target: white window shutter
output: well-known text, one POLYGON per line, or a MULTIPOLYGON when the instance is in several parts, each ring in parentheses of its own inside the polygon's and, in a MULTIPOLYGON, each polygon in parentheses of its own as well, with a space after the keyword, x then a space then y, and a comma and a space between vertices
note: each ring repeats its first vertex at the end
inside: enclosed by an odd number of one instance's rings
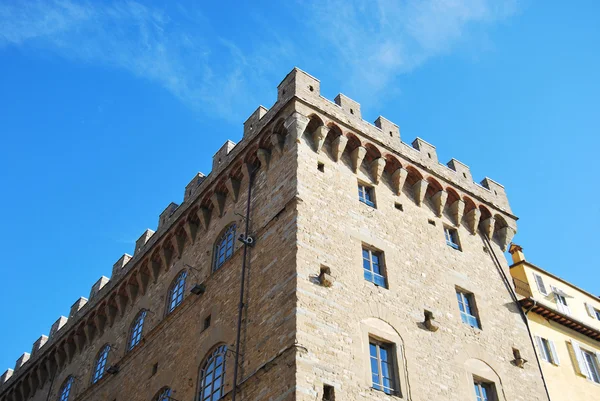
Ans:
POLYGON ((585 376, 589 378, 589 375, 586 363, 585 362, 581 349, 579 345, 575 340, 571 340, 571 342, 575 355, 580 373, 585 376))
POLYGON ((585 303, 586 309, 590 317, 595 318, 596 318, 595 311, 595 309, 591 304, 585 303))
POLYGON ((552 363, 558 366, 560 363, 558 355, 554 344, 553 341, 549 340, 548 341, 552 355, 552 359, 553 359, 552 363))
POLYGON ((547 361, 546 356, 544 350, 542 339, 538 336, 535 336, 535 341, 537 346, 538 354, 542 360, 547 361))
POLYGON ((543 279, 540 275, 534 273, 534 277, 539 291, 542 295, 546 296, 549 294, 548 293, 544 284, 543 279))

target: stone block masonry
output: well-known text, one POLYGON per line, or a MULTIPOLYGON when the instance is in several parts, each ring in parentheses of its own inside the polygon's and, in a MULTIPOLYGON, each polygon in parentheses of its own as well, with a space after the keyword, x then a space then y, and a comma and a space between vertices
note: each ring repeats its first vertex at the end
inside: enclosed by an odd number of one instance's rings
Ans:
POLYGON ((380 116, 373 125, 362 120, 359 103, 341 94, 332 102, 320 96, 320 81, 294 68, 277 88, 278 99, 270 109, 260 106, 244 124, 244 137, 237 145, 228 140, 215 155, 211 174, 197 173, 187 186, 182 203, 172 203, 161 213, 156 231, 148 230, 138 239, 132 256, 126 254, 114 264, 111 279, 103 277, 93 287, 87 302, 83 297, 74 304, 69 317, 57 320, 47 341, 40 341, 31 356, 1 376, 0 401, 14 401, 58 399, 69 388, 68 400, 150 400, 167 389, 174 400, 202 400, 207 381, 225 401, 233 398, 233 365, 238 362, 237 400, 393 399, 422 400, 475 400, 474 385, 489 386, 498 400, 546 400, 540 373, 532 363, 522 369, 509 363, 516 347, 526 360, 534 359, 525 324, 521 321, 490 255, 503 252, 517 228, 503 187, 488 178, 474 184, 468 166, 453 159, 446 165, 439 164, 434 146, 418 138, 410 146, 401 141, 399 126, 380 116), (244 244, 237 239, 248 221, 254 244, 248 250, 239 355, 235 353, 240 280, 244 244), (456 294, 463 290, 472 298, 479 329, 462 322, 456 294), (211 353, 224 348, 222 376, 206 374, 211 353), (366 278, 364 251, 380 258, 369 267, 382 278, 378 286, 366 278), (425 309, 435 320, 436 332, 422 324, 425 309), (358 201, 358 184, 363 186, 373 205, 358 201), (96 376, 105 346, 109 350, 100 380, 96 376), (255 174, 251 199, 247 198, 250 174, 255 174), (379 351, 375 365, 369 352, 373 346, 379 351), (372 376, 372 366, 379 366, 381 376, 372 376), (482 235, 490 237, 491 249, 485 245, 482 235), (250 220, 243 217, 250 201, 250 220), (144 311, 141 331, 135 327, 144 311))

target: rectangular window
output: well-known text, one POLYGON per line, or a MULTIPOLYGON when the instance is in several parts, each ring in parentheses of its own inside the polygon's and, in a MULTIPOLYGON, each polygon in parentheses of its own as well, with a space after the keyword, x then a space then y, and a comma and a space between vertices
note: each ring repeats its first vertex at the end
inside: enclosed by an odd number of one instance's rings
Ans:
POLYGON ((396 373, 394 361, 393 345, 379 342, 380 341, 370 340, 370 356, 372 379, 372 388, 394 395, 399 394, 399 389, 396 385, 396 373))
POLYGON ((360 202, 367 204, 368 206, 375 207, 375 201, 373 192, 373 188, 359 183, 358 186, 358 193, 360 202))
POLYGON ((475 379, 474 382, 474 389, 477 401, 495 401, 494 389, 493 384, 485 382, 475 379))
POLYGON ((558 310, 564 314, 569 315, 570 315, 570 310, 567 303, 566 298, 566 297, 556 292, 554 292, 555 300, 557 304, 558 310))
POLYGON ((539 275, 534 273, 534 277, 539 291, 542 295, 547 296, 548 294, 547 290, 544 283, 543 278, 539 275))
POLYGON ((582 349, 581 350, 586 367, 588 371, 588 378, 596 383, 600 383, 600 374, 599 361, 597 356, 590 352, 582 349))
POLYGON ((372 282, 377 285, 382 287, 387 288, 383 262, 383 253, 379 251, 376 251, 363 247, 362 252, 363 262, 364 276, 365 280, 372 282))
POLYGON ((460 246, 459 243, 457 230, 452 228, 446 227, 444 227, 445 236, 447 245, 455 249, 460 250, 460 246))
POLYGON ((472 327, 480 329, 480 325, 476 314, 474 298, 473 294, 465 292, 456 288, 456 294, 462 321, 472 327))
POLYGON ((536 341, 541 359, 547 362, 555 365, 559 365, 559 359, 554 344, 551 340, 537 336, 534 337, 536 341))

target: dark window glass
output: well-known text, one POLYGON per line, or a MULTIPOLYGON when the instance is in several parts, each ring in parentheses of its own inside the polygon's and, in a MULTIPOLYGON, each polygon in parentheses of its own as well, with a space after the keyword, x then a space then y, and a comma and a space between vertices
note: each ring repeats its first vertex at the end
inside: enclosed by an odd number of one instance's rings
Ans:
POLYGON ((223 396, 224 388, 225 366, 225 360, 227 348, 224 344, 215 349, 205 362, 200 373, 200 387, 198 401, 217 401, 223 396))
POLYGON ((492 384, 478 381, 474 381, 474 388, 477 401, 493 401, 493 391, 492 384))
POLYGON ((234 248, 235 234, 236 228, 235 224, 231 224, 225 232, 219 239, 215 247, 215 259, 214 263, 213 270, 214 271, 218 270, 233 254, 234 248))

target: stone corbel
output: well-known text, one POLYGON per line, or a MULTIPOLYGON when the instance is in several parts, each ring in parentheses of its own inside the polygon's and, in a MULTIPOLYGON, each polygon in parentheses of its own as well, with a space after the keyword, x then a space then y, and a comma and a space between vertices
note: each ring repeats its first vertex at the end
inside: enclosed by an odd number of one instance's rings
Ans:
POLYGON ((133 285, 129 282, 128 281, 125 285, 126 293, 127 291, 127 296, 134 302, 139 292, 139 288, 137 285, 133 285))
POLYGON ((487 237, 487 238, 491 240, 493 236, 494 230, 495 221, 493 217, 489 217, 481 222, 481 227, 484 233, 487 237))
POLYGON ((226 181, 225 183, 228 190, 231 195, 234 202, 237 202, 239 195, 239 191, 241 183, 240 180, 236 179, 235 178, 230 176, 226 181))
POLYGON ((101 316, 98 310, 94 316, 94 324, 96 325, 98 332, 100 336, 104 333, 104 327, 106 322, 106 318, 101 316))
POLYGON ((352 166, 354 173, 357 173, 359 170, 363 160, 366 155, 367 151, 365 147, 359 146, 351 153, 352 166))
POLYGON ((320 153, 322 147, 325 141, 325 139, 330 129, 328 127, 324 126, 319 126, 315 131, 312 136, 313 136, 313 140, 315 147, 316 153, 320 153))
POLYGON ((40 364, 36 372, 39 385, 38 384, 38 389, 41 389, 45 383, 48 374, 46 365, 44 363, 40 363, 40 364))
POLYGON ((373 177, 375 183, 378 184, 381 178, 385 168, 386 164, 386 159, 381 157, 376 159, 371 162, 371 173, 373 177))
POLYGON ((303 133, 305 129, 309 122, 308 118, 297 112, 295 112, 286 119, 284 125, 288 133, 288 139, 286 145, 290 149, 294 144, 299 143, 303 133))
POLYGON ((32 394, 35 392, 39 385, 39 380, 38 376, 37 371, 33 371, 28 377, 28 382, 30 394, 32 394))
POLYGON ((215 209, 217 213, 217 216, 222 217, 223 211, 224 213, 224 208, 226 196, 223 194, 218 192, 214 192, 211 196, 211 200, 214 207, 214 211, 215 209))
POLYGON ((477 229, 481 215, 481 211, 479 209, 475 208, 471 210, 465 215, 467 222, 467 227, 471 232, 474 236, 477 232, 477 229))
POLYGON ((140 289, 142 295, 145 295, 149 281, 150 277, 144 273, 143 274, 141 270, 137 272, 136 276, 136 280, 140 289), (147 276, 145 280, 143 276, 147 276))
POLYGON ((425 197, 428 185, 429 184, 427 180, 423 179, 421 179, 416 182, 412 187, 413 192, 418 206, 421 206, 425 197))
POLYGON ((396 195, 400 196, 402 193, 402 189, 404 185, 406 179, 408 175, 408 171, 403 168, 399 168, 393 173, 392 178, 393 188, 396 195))
POLYGON ((106 314, 107 318, 107 321, 110 327, 112 327, 114 323, 116 316, 115 310, 116 308, 109 304, 106 304, 105 309, 106 314))
POLYGON ((450 207, 450 211, 455 221, 457 227, 461 225, 462 218, 464 213, 465 203, 462 199, 457 199, 450 207))
POLYGON ((332 141, 332 149, 334 158, 336 162, 340 160, 343 153, 347 144, 348 140, 344 135, 341 135, 332 141))
POLYGON ((68 339, 61 345, 63 345, 63 349, 65 353, 67 361, 70 363, 71 362, 75 352, 72 348, 73 347, 70 343, 69 345, 68 339))
POLYGON ((196 234, 197 236, 198 227, 197 225, 193 223, 188 219, 184 224, 184 229, 186 233, 186 234, 190 239, 193 242, 191 243, 195 242, 196 234))
POLYGON ((257 151, 257 156, 260 161, 261 165, 264 166, 265 170, 268 170, 269 168, 271 156, 270 152, 266 149, 260 148, 257 151))
POLYGON ((211 218, 211 209, 209 209, 205 207, 200 207, 196 212, 199 218, 204 230, 208 230, 209 225, 211 218))
POLYGON ((505 252, 507 249, 513 238, 516 233, 516 230, 510 227, 506 226, 498 230, 498 236, 500 244, 501 249, 505 252))
POLYGON ((281 136, 277 133, 272 133, 270 139, 274 149, 276 153, 282 154, 283 150, 283 144, 281 136))
POLYGON ((435 194, 431 197, 435 210, 437 216, 440 217, 442 216, 445 205, 447 200, 448 194, 445 190, 441 190, 435 194))
POLYGON ((185 239, 183 235, 179 235, 179 237, 176 233, 175 235, 171 236, 171 243, 173 247, 177 252, 177 258, 181 258, 185 244, 185 239))

